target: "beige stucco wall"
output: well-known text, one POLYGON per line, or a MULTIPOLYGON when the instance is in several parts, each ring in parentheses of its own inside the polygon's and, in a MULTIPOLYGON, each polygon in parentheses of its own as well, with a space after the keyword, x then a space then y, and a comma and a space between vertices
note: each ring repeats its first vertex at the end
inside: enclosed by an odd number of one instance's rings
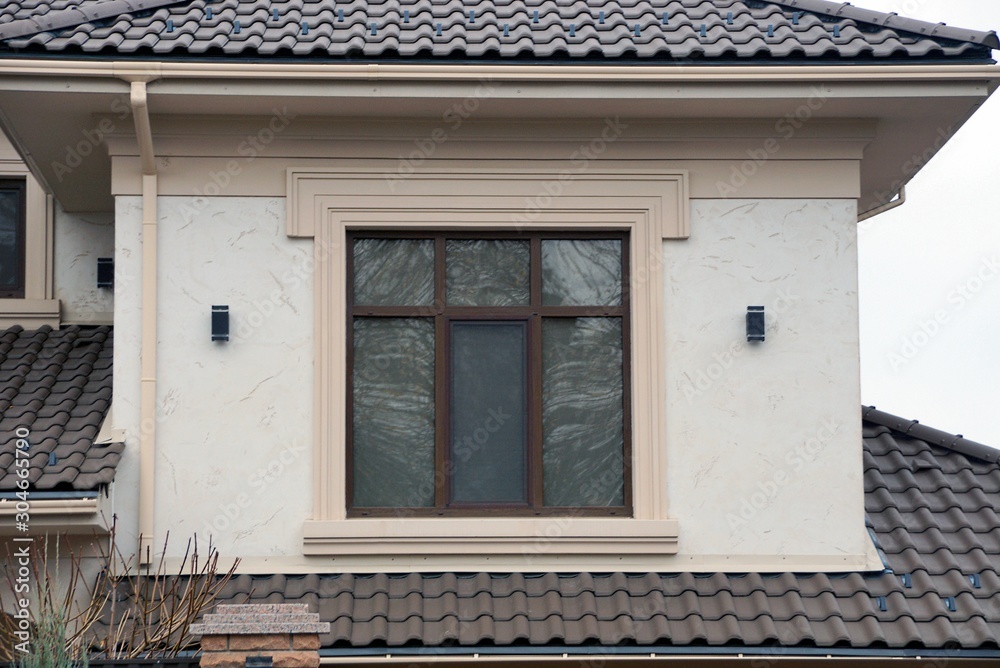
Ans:
MULTIPOLYGON (((196 533, 206 538, 211 533, 226 555, 293 554, 300 541, 301 523, 310 509, 310 449, 312 441, 312 317, 311 242, 286 238, 282 198, 196 198, 160 197, 159 202, 159 309, 156 430, 156 533, 171 530, 171 552, 182 552, 186 538, 196 533), (211 305, 227 304, 231 314, 231 340, 226 343, 210 341, 211 305)), ((116 484, 116 501, 123 512, 134 516, 138 460, 138 334, 142 317, 137 283, 120 299, 116 317, 115 388, 130 388, 116 391, 115 423, 125 431, 129 451, 116 484)), ((118 269, 126 276, 138 276, 140 209, 139 198, 118 198, 118 269)))
POLYGON ((770 554, 786 556, 855 553, 864 550, 857 304, 856 204, 851 200, 693 200, 691 239, 664 243, 667 370, 667 485, 670 514, 681 519, 681 554, 710 555, 770 554), (744 318, 748 305, 765 305, 767 326, 765 343, 747 343, 744 318))
POLYGON ((114 252, 114 214, 110 212, 73 214, 67 213, 57 204, 55 209, 54 232, 54 283, 55 297, 61 301, 61 319, 64 324, 111 324, 113 310, 113 290, 96 287, 97 257, 112 257, 114 252))
MULTIPOLYGON (((691 239, 664 241, 667 400, 666 487, 670 517, 680 520, 680 553, 633 566, 663 570, 711 570, 750 563, 755 569, 772 570, 833 560, 865 553, 859 406, 855 217, 854 200, 691 200, 691 239), (768 307, 768 341, 747 345, 743 322, 748 304, 768 307)), ((349 562, 302 558, 301 527, 312 510, 313 324, 312 240, 287 238, 282 197, 176 197, 159 197, 159 318, 155 545, 171 530, 171 553, 180 554, 187 536, 212 534, 223 555, 245 557, 247 569, 278 571, 364 570, 365 560, 349 562), (230 305, 232 341, 211 343, 209 325, 211 304, 230 305)), ((123 523, 134 531, 137 488, 139 288, 129 277, 138 275, 140 198, 120 195, 116 215, 116 294, 115 425, 126 430, 128 447, 115 487, 115 504, 123 523)))

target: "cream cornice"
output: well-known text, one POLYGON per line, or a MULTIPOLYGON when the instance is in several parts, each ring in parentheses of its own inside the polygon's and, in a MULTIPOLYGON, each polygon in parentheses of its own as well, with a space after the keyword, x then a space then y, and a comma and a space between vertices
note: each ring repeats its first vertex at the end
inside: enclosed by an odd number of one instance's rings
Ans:
POLYGON ((168 78, 191 79, 214 78, 266 80, 271 79, 354 80, 381 81, 395 80, 456 81, 474 81, 485 77, 499 81, 603 81, 692 82, 785 82, 860 81, 864 82, 981 80, 1000 81, 1000 67, 992 65, 772 66, 676 66, 508 65, 348 64, 344 63, 312 64, 225 63, 172 61, 154 62, 47 60, 24 59, 0 61, 0 75, 31 75, 47 77, 109 77, 132 81, 149 81, 168 78))

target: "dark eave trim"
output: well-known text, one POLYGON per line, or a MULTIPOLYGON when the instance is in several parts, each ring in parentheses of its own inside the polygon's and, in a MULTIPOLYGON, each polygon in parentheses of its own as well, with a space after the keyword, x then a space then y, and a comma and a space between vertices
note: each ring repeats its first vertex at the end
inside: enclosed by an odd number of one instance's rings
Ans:
POLYGON ((785 659, 809 657, 868 658, 903 658, 1000 659, 1000 649, 982 648, 971 649, 899 648, 810 647, 698 646, 668 645, 646 646, 580 646, 547 645, 543 646, 524 646, 406 647, 324 648, 319 650, 320 657, 351 658, 397 656, 413 657, 468 656, 553 656, 582 657, 599 656, 605 659, 645 655, 722 657, 745 656, 779 657, 785 659))

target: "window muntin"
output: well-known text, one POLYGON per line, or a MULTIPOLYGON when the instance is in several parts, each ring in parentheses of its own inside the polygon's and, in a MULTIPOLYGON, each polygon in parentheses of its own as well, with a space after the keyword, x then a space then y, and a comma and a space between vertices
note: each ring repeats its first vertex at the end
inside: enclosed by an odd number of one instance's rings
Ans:
MULTIPOLYGON (((625 232, 513 233, 440 232, 423 234, 348 232, 348 278, 347 507, 350 516, 473 514, 477 513, 631 515, 629 364, 628 236, 625 232), (401 267, 363 265, 384 258, 411 257, 403 248, 426 248, 434 242, 433 306, 423 288, 415 297, 401 267), (392 351, 373 352, 372 342, 366 339, 377 321, 407 321, 407 331, 392 351), (427 332, 433 322, 434 372, 430 379, 427 332), (411 351, 414 330, 425 332, 411 351), (372 285, 374 275, 382 275, 385 285, 372 285), (494 355, 468 355, 477 347, 494 355), (428 431, 428 402, 435 417, 428 431)), ((427 266, 421 261, 411 283, 426 285, 427 266)))
POLYGON ((0 298, 23 298, 25 294, 25 209, 26 205, 25 194, 25 181, 21 179, 0 179, 0 298))

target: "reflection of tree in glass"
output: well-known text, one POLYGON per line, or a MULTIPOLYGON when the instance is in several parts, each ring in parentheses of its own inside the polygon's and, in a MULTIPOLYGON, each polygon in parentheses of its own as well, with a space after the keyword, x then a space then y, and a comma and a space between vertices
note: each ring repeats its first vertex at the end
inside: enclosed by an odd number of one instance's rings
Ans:
POLYGON ((434 242, 429 240, 386 239, 369 238, 354 240, 354 303, 361 305, 429 305, 434 301, 434 242))
POLYGON ((353 443, 354 505, 367 507, 432 506, 434 501, 434 325, 432 319, 414 318, 357 318, 354 323, 353 443))
POLYGON ((517 240, 448 240, 446 246, 447 301, 449 305, 472 306, 500 306, 527 305, 529 301, 530 242, 517 240))
POLYGON ((0 288, 10 288, 18 285, 18 278, 17 273, 19 264, 18 259, 18 213, 19 196, 17 192, 0 192, 0 288))
POLYGON ((622 383, 622 328, 620 318, 551 318, 543 321, 543 459, 545 504, 553 506, 621 506, 624 498, 623 477, 605 475, 608 470, 621 471, 623 466, 624 422, 622 383), (607 484, 593 484, 599 480, 607 484))
POLYGON ((622 298, 621 242, 617 240, 579 240, 558 239, 542 241, 542 277, 543 305, 620 305, 622 298))

